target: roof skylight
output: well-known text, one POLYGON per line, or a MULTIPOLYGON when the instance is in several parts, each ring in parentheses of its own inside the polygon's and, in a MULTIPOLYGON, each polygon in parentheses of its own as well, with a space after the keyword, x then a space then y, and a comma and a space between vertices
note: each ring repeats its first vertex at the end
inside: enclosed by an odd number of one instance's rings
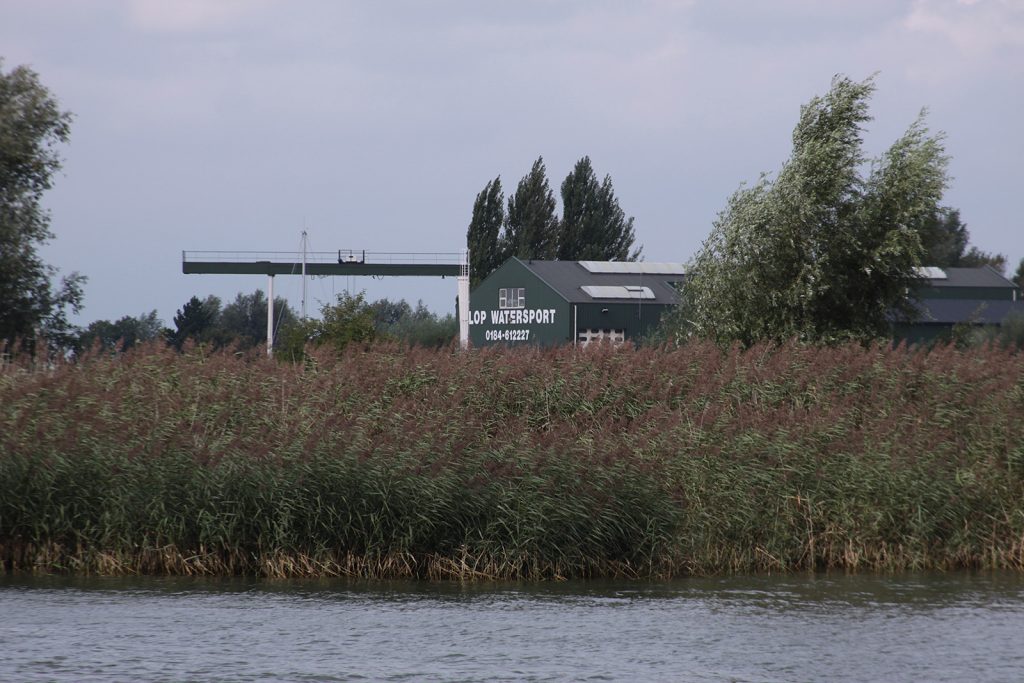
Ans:
POLYGON ((580 288, 593 299, 656 299, 655 295, 651 289, 645 286, 601 285, 585 285, 580 288))

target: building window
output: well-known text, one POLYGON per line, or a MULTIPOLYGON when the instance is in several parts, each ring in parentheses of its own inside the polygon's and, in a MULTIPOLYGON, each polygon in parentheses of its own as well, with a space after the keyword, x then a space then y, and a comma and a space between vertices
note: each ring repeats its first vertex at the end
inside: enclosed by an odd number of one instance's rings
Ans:
POLYGON ((499 309, 520 309, 525 308, 525 288, 501 288, 499 291, 499 309))

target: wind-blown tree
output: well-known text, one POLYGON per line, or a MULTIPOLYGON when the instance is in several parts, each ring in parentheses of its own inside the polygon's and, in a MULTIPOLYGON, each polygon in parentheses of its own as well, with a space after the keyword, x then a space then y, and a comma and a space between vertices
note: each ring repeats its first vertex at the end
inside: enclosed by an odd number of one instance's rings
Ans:
POLYGON ((604 260, 633 261, 639 259, 640 249, 631 252, 635 241, 632 217, 626 217, 615 196, 610 176, 606 175, 602 182, 598 182, 589 158, 585 156, 578 161, 561 186, 563 214, 560 224, 556 255, 559 260, 604 260))
POLYGON ((474 203, 472 216, 467 233, 467 246, 469 250, 470 287, 474 288, 504 261, 498 239, 505 219, 504 208, 504 195, 499 176, 488 182, 484 189, 478 194, 474 203))
POLYGON ((95 320, 79 335, 77 346, 78 350, 88 352, 96 346, 107 351, 125 351, 136 345, 162 338, 165 323, 158 317, 157 310, 136 317, 125 316, 113 322, 106 320, 95 320))
POLYGON ((502 243, 502 252, 505 259, 515 256, 521 259, 538 259, 545 260, 554 258, 557 248, 559 222, 556 213, 556 200, 549 186, 542 157, 538 157, 528 174, 521 179, 514 194, 509 198, 502 243))
POLYGON ((54 238, 50 228, 50 213, 40 206, 44 192, 51 188, 53 175, 63 166, 56 148, 69 139, 71 114, 61 110, 57 101, 40 82, 36 73, 21 65, 6 74, 0 59, 0 352, 10 352, 15 339, 31 340, 40 336, 46 339, 52 351, 69 348, 76 339, 67 317, 68 310, 78 313, 82 304, 84 277, 75 272, 63 278, 58 287, 52 283, 58 271, 43 262, 38 253, 39 247, 54 238))
POLYGON ((920 282, 916 269, 922 257, 920 231, 937 212, 947 181, 947 162, 940 134, 931 136, 924 123, 924 112, 880 158, 873 160, 866 176, 861 172, 866 160, 862 150, 863 125, 869 120, 868 103, 875 87, 871 78, 859 83, 838 75, 826 95, 814 98, 802 108, 793 136, 793 152, 774 179, 764 176, 753 186, 737 189, 713 225, 711 233, 689 269, 677 322, 686 324, 689 332, 725 343, 796 339, 822 343, 886 337, 892 315, 914 317, 913 304, 905 294, 920 282))

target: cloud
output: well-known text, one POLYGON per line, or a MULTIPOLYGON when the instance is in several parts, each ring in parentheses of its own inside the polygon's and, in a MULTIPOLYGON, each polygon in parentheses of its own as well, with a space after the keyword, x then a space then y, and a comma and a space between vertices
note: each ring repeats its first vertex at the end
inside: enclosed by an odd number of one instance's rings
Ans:
POLYGON ((987 60, 1007 49, 1019 49, 1024 47, 1024 4, 1019 0, 916 0, 902 24, 911 33, 929 34, 943 39, 954 48, 960 57, 972 60, 987 60))
POLYGON ((126 0, 126 7, 131 24, 137 28, 150 31, 167 32, 199 31, 220 28, 231 25, 248 16, 260 13, 275 3, 274 0, 126 0))

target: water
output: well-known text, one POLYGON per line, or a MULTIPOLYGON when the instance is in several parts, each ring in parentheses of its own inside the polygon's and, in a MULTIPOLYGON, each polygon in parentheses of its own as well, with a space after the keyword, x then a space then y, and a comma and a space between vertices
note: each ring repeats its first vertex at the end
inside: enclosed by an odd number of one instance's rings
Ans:
POLYGON ((1024 575, 955 573, 884 576, 748 576, 652 583, 571 582, 554 584, 449 584, 247 580, 0 578, 0 681, 214 681, 481 680, 880 681, 1024 681, 1024 575))

